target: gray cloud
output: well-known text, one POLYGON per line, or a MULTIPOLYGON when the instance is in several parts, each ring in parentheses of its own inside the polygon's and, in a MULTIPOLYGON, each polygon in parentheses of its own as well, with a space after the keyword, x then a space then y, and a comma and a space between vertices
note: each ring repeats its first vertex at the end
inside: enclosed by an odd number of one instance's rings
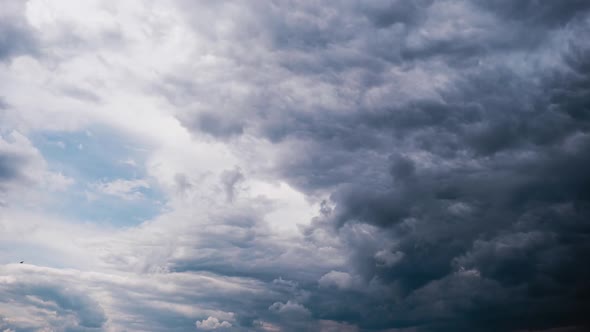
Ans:
MULTIPOLYGON (((308 194, 327 192, 335 209, 317 220, 305 231, 311 242, 320 229, 347 242, 351 267, 367 284, 378 281, 391 292, 392 298, 364 292, 360 299, 329 289, 313 291, 316 303, 309 310, 318 317, 347 321, 374 328, 417 326, 425 330, 508 330, 588 324, 581 311, 586 300, 573 294, 587 294, 589 273, 575 257, 587 255, 588 177, 588 46, 583 36, 589 32, 587 4, 581 1, 545 4, 526 0, 517 4, 508 1, 480 2, 427 1, 410 4, 388 2, 377 5, 341 4, 337 8, 306 3, 265 8, 266 15, 255 23, 248 8, 238 36, 245 34, 263 48, 246 60, 230 52, 225 55, 244 66, 232 78, 235 84, 246 84, 252 89, 218 116, 231 127, 236 119, 249 118, 231 133, 260 135, 290 151, 274 171, 308 194), (348 224, 368 224, 387 235, 381 247, 346 230, 348 224), (402 256, 385 264, 384 257, 392 257, 402 256), (525 322, 514 317, 532 315, 525 322), (532 316, 543 316, 532 325, 532 316), (257 72, 264 63, 265 73, 257 72)), ((186 123, 187 127, 213 134, 224 125, 216 124, 208 129, 186 123)))
POLYGON ((236 190, 236 186, 244 179, 244 176, 238 168, 233 170, 227 170, 222 173, 221 177, 221 181, 224 187, 224 188, 228 202, 233 202, 236 190))
POLYGON ((104 311, 96 301, 89 297, 80 289, 75 289, 53 281, 45 281, 31 282, 27 280, 16 282, 10 281, 1 283, 0 291, 4 302, 19 304, 8 309, 5 305, 1 306, 2 310, 0 324, 0 328, 22 331, 35 331, 45 328, 53 328, 63 331, 75 330, 86 331, 98 330, 105 324, 106 320, 104 311))
POLYGON ((0 201, 5 194, 16 187, 18 189, 19 185, 29 185, 38 182, 38 176, 42 171, 42 162, 39 157, 38 153, 31 145, 29 141, 25 137, 18 133, 11 133, 6 141, 1 135, 0 139, 0 201))
POLYGON ((23 161, 22 156, 6 154, 4 155, 0 155, 0 179, 6 181, 19 178, 20 176, 19 172, 20 168, 19 166, 23 161))
POLYGON ((26 2, 1 1, 0 4, 2 8, 0 11, 0 60, 5 61, 14 56, 25 54, 34 54, 38 52, 38 42, 34 32, 24 17, 24 13, 26 2))
POLYGON ((491 1, 476 1, 475 3, 484 7, 505 18, 512 20, 521 20, 525 23, 532 23, 552 26, 566 24, 573 19, 584 16, 585 10, 589 9, 590 5, 585 1, 579 0, 571 0, 560 3, 541 3, 534 1, 527 0, 518 2, 517 3, 504 0, 495 0, 491 1))

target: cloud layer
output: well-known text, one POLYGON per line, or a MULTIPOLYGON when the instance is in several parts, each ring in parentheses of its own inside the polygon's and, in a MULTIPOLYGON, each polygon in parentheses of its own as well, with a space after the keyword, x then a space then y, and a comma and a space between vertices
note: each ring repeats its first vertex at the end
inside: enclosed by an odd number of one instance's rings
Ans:
POLYGON ((0 264, 0 329, 10 331, 198 331, 584 331, 590 324, 587 317, 590 271, 584 259, 590 254, 590 42, 590 2, 579 0, 553 2, 525 1, 431 0, 320 3, 315 1, 258 2, 174 1, 170 4, 100 1, 80 4, 31 0, 24 3, 0 2, 0 264))

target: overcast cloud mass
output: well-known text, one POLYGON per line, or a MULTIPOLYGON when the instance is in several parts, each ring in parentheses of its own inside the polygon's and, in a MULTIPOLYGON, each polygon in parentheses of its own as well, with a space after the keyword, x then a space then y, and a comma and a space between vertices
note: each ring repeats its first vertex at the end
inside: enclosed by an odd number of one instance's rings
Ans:
POLYGON ((388 331, 411 332, 448 331, 580 332, 590 330, 590 5, 588 0, 234 1, 0 0, 0 331, 388 331))

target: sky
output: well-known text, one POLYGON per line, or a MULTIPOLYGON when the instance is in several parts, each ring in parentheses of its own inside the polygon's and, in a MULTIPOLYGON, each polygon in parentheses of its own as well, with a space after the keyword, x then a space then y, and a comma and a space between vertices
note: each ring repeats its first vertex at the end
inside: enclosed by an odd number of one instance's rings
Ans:
POLYGON ((218 331, 423 332, 440 331, 579 332, 590 329, 590 15, 590 1, 488 0, 341 0, 337 1, 283 0, 237 1, 0 0, 0 331, 218 331))

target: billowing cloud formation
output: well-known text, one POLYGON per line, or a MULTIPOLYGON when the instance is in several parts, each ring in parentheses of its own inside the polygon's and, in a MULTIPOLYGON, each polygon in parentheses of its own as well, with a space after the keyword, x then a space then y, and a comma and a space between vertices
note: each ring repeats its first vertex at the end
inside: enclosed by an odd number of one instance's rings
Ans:
POLYGON ((590 326, 587 316, 590 273, 584 258, 590 255, 590 41, 590 3, 586 1, 500 1, 458 0, 297 2, 198 2, 179 0, 166 5, 93 1, 87 5, 30 0, 26 3, 1 7, 0 37, 0 240, 1 277, 0 330, 94 330, 375 331, 583 331, 590 326), (76 211, 80 206, 108 210, 123 206, 142 211, 157 205, 156 213, 139 221, 127 210, 110 216, 108 222, 76 211), (40 193, 25 203, 18 200, 24 192, 40 193), (18 260, 16 254, 32 264, 7 264, 18 260))

